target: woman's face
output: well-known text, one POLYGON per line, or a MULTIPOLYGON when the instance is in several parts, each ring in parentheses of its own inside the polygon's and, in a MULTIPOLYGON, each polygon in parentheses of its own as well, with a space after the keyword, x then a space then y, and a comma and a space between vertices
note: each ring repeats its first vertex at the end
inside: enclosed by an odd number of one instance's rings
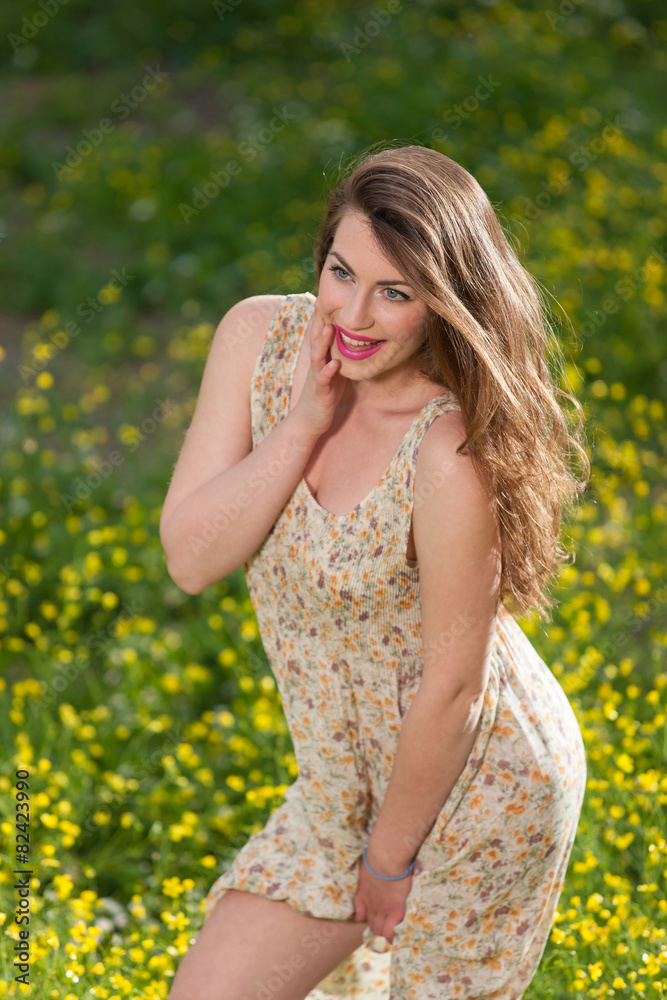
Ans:
POLYGON ((374 241, 365 216, 350 210, 342 217, 320 277, 317 297, 324 319, 336 327, 330 350, 331 357, 342 361, 341 374, 350 379, 367 379, 385 373, 410 370, 409 360, 425 341, 428 307, 423 301, 416 299, 414 290, 397 270, 379 251, 374 241), (359 337, 367 341, 383 341, 382 345, 367 356, 352 357, 344 352, 348 346, 341 342, 341 332, 359 337))

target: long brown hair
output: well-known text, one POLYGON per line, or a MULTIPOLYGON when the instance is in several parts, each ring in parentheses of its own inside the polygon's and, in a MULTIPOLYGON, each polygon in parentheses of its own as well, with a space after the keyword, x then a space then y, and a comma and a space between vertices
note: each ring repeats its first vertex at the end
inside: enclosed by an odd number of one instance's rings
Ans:
POLYGON ((590 464, 583 440, 583 409, 577 399, 557 386, 563 370, 563 353, 549 318, 541 287, 519 262, 484 190, 469 172, 446 155, 420 145, 394 147, 357 154, 346 169, 352 172, 328 194, 324 218, 313 244, 318 283, 339 223, 348 209, 365 215, 379 250, 396 266, 429 309, 426 342, 414 357, 416 373, 456 393, 468 435, 459 447, 484 469, 493 494, 495 516, 501 540, 502 569, 499 600, 513 615, 523 615, 534 609, 550 622, 555 601, 546 593, 561 564, 575 560, 560 544, 561 521, 589 482, 590 464), (559 399, 569 399, 578 418, 572 427, 572 415, 562 411, 559 399), (582 466, 580 477, 571 467, 571 459, 578 456, 582 466))

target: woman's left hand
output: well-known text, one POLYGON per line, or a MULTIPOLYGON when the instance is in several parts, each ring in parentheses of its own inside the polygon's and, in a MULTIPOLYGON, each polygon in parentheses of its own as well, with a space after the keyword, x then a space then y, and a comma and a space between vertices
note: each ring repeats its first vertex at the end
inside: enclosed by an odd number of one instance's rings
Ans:
MULTIPOLYGON (((376 876, 368 869, 362 856, 360 864, 359 884, 353 900, 356 920, 367 922, 374 934, 385 937, 388 942, 392 944, 395 926, 402 921, 406 911, 406 901, 412 885, 412 873, 404 878, 393 881, 386 881, 376 876)), ((374 864, 371 851, 367 850, 370 865, 377 870, 382 871, 380 864, 374 864)))

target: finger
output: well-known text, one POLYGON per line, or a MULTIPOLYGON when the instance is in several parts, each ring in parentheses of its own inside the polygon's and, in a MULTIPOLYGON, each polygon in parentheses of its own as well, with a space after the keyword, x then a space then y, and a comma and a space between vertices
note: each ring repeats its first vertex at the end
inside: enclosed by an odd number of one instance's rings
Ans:
POLYGON ((330 324, 326 323, 322 323, 322 325, 317 327, 317 329, 311 341, 311 347, 316 354, 321 354, 322 350, 328 350, 331 342, 331 331, 329 328, 330 324))
POLYGON ((333 377, 336 373, 336 369, 337 359, 333 359, 333 360, 324 365, 319 374, 325 373, 324 374, 323 384, 327 384, 333 377))
POLYGON ((317 305, 310 320, 310 328, 311 336, 316 339, 320 336, 323 324, 324 324, 324 318, 317 305))
POLYGON ((362 921, 366 919, 367 913, 367 908, 362 895, 358 890, 353 897, 353 903, 356 919, 362 921))
POLYGON ((328 323, 324 323, 320 330, 319 341, 320 345, 322 344, 326 344, 328 349, 331 339, 332 329, 333 329, 332 325, 328 323))
POLYGON ((314 349, 314 358, 319 362, 324 362, 325 359, 329 351, 330 345, 330 334, 325 327, 323 334, 319 337, 314 349))
POLYGON ((315 378, 316 384, 323 388, 328 386, 331 379, 335 371, 330 368, 328 364, 324 366, 316 373, 315 378))

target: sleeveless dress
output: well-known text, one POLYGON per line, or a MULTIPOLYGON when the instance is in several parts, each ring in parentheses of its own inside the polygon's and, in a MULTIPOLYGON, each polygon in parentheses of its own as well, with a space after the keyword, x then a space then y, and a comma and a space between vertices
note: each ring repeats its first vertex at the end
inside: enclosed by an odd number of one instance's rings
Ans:
MULTIPOLYGON (((367 496, 348 514, 332 514, 320 506, 302 477, 262 544, 243 566, 267 658, 275 677, 298 764, 298 776, 261 830, 251 835, 228 869, 218 876, 205 898, 205 920, 226 889, 238 889, 283 901, 309 917, 352 921, 363 847, 369 839, 389 780, 403 720, 420 683, 422 654, 418 564, 405 561, 414 499, 415 466, 420 442, 434 418, 459 405, 452 392, 431 399, 415 418, 386 472, 367 496)), ((500 605, 492 648, 490 674, 477 735, 463 770, 417 854, 405 916, 395 929, 392 944, 368 930, 362 945, 308 995, 308 1000, 362 997, 366 1000, 518 1000, 534 975, 545 948, 561 892, 581 810, 586 782, 585 752, 577 720, 561 686, 511 614, 500 605)), ((251 395, 253 448, 287 415, 294 370, 316 299, 310 292, 287 294, 272 323, 253 373, 251 395)))

